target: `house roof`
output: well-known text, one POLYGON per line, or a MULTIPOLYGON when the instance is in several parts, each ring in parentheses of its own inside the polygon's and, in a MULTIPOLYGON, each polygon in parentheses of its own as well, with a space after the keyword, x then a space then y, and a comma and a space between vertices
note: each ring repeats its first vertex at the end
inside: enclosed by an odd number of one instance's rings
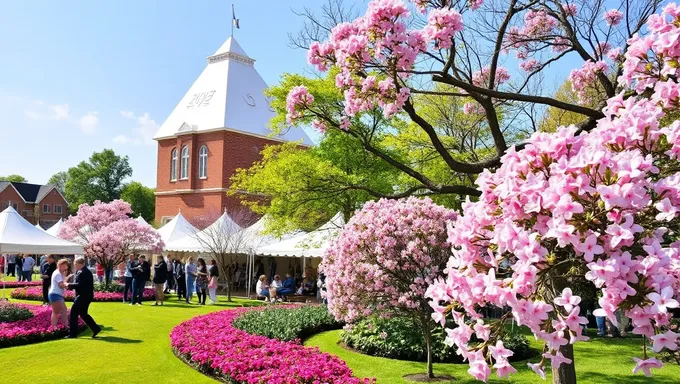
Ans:
MULTIPOLYGON (((0 181, 0 192, 6 188, 7 186, 12 185, 25 202, 30 203, 38 203, 54 189, 57 188, 53 185, 43 185, 26 183, 18 182, 12 182, 0 181)), ((62 194, 62 198, 66 201, 66 200, 62 194)))
POLYGON ((263 92, 268 86, 254 67, 255 60, 249 57, 234 38, 230 37, 213 55, 207 58, 208 64, 194 83, 159 129, 154 136, 155 140, 175 137, 181 134, 220 130, 224 129, 284 141, 300 141, 305 145, 312 145, 311 141, 302 129, 289 129, 276 136, 272 136, 272 131, 266 126, 275 114, 263 92))

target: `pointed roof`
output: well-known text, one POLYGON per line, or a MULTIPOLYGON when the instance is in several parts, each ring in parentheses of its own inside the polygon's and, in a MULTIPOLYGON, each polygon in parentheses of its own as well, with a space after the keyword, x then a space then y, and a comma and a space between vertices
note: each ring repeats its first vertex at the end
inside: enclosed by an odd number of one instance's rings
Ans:
POLYGON ((45 231, 49 234, 56 237, 59 237, 59 232, 61 228, 64 224, 64 220, 63 218, 53 225, 48 229, 45 231))
POLYGON ((173 219, 157 230, 158 233, 163 241, 166 245, 169 243, 194 234, 199 231, 179 212, 173 219))
POLYGON ((249 57, 234 38, 230 37, 213 55, 207 58, 209 63, 154 136, 155 140, 175 137, 182 134, 221 130, 229 130, 282 141, 301 141, 306 145, 312 145, 311 141, 302 129, 289 129, 274 137, 269 137, 273 132, 266 126, 275 114, 263 92, 268 86, 254 67, 255 60, 249 57))
POLYGON ((331 240, 336 236, 345 224, 344 215, 340 211, 329 221, 317 229, 311 232, 303 234, 271 244, 258 247, 255 254, 259 255, 270 256, 305 257, 323 257, 326 250, 330 245, 331 240))
POLYGON ((41 227, 39 223, 37 223, 36 225, 35 223, 35 228, 37 228, 44 231, 45 230, 41 227))
POLYGON ((0 213, 0 254, 9 253, 48 254, 83 254, 83 247, 77 244, 52 236, 46 232, 37 228, 20 216, 11 206, 0 213))
POLYGON ((165 244, 165 249, 169 251, 196 252, 209 252, 206 246, 208 244, 220 244, 217 236, 223 235, 226 239, 243 230, 228 214, 226 210, 216 221, 206 228, 192 236, 187 236, 175 241, 169 242, 165 244))

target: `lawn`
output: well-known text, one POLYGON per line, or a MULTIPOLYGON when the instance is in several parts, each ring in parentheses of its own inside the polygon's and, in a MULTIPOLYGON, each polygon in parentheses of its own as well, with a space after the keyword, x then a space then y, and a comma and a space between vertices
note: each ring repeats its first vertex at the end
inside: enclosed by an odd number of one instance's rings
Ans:
MULTIPOLYGON (((624 383, 628 384, 657 383, 663 384, 680 383, 680 366, 668 364, 649 378, 639 373, 634 376, 630 373, 634 365, 631 358, 639 351, 640 339, 606 339, 596 338, 589 341, 576 344, 575 349, 578 379, 579 383, 600 383, 605 384, 624 383)), ((330 331, 318 334, 306 340, 305 345, 318 347, 323 351, 337 355, 344 360, 356 375, 363 377, 376 377, 379 383, 412 383, 401 378, 407 374, 425 372, 425 363, 401 361, 368 356, 350 351, 338 345, 340 331, 330 331)), ((435 374, 450 375, 457 379, 451 383, 462 384, 480 383, 467 375, 468 364, 434 364, 435 374)), ((508 379, 498 379, 493 373, 491 383, 537 383, 544 382, 526 366, 526 361, 513 364, 519 371, 508 379)), ((539 346, 530 338, 535 348, 539 346)), ((546 382, 550 382, 549 376, 546 382)))
POLYGON ((11 378, 11 382, 33 384, 42 382, 67 383, 190 383, 195 384, 216 382, 186 365, 174 356, 170 349, 169 333, 175 325, 194 316, 222 309, 226 309, 254 303, 242 300, 228 304, 223 296, 216 306, 187 305, 174 299, 162 307, 154 307, 149 302, 140 307, 133 307, 119 303, 92 303, 90 312, 97 322, 104 327, 99 339, 91 339, 89 328, 77 340, 58 340, 10 348, 0 349, 1 378, 11 378))
MULTIPOLYGON (((13 383, 57 382, 62 383, 209 383, 214 381, 187 366, 174 356, 169 347, 169 333, 174 326, 187 319, 216 310, 227 309, 255 303, 241 300, 228 304, 223 296, 217 306, 188 306, 173 299, 163 307, 155 307, 147 303, 141 307, 132 307, 118 303, 93 303, 90 312, 97 321, 105 327, 99 339, 91 339, 89 330, 85 331, 79 339, 52 341, 24 346, 0 349, 1 377, 12 378, 13 383)), ((632 362, 631 357, 637 351, 639 340, 621 339, 595 339, 589 342, 577 344, 576 352, 577 368, 580 383, 680 383, 680 367, 669 365, 658 371, 651 379, 641 375, 631 376, 632 362)), ((335 354, 344 359, 359 377, 377 377, 379 383, 405 383, 401 376, 411 373, 424 372, 424 364, 371 357, 349 351, 337 345, 339 330, 317 334, 306 341, 306 345, 318 346, 321 350, 335 354)), ((457 378, 456 383, 475 383, 466 373, 467 365, 435 364, 435 373, 452 375, 457 378)), ((537 383, 542 381, 528 369, 524 363, 517 363, 518 373, 509 380, 492 380, 493 383, 537 383)))

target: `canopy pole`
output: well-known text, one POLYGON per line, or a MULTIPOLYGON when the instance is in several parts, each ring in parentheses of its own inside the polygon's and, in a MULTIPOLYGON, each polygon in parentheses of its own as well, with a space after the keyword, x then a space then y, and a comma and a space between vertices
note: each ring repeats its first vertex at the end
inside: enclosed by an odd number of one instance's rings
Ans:
POLYGON ((302 274, 305 278, 306 277, 308 276, 304 276, 306 269, 306 258, 303 253, 302 259, 303 261, 303 267, 302 274))
POLYGON ((4 273, 2 277, 3 290, 3 294, 2 298, 3 302, 6 298, 5 293, 6 284, 5 283, 7 275, 8 270, 7 259, 7 255, 5 254, 3 254, 4 263, 3 264, 3 271, 4 273))

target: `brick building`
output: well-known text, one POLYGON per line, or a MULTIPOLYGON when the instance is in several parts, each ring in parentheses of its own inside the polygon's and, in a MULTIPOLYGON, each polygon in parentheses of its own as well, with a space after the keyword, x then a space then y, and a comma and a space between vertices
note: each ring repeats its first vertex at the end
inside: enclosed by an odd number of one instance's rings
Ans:
POLYGON ((50 227, 62 218, 68 217, 68 203, 64 197, 54 185, 43 185, 14 182, 0 181, 0 210, 4 210, 11 205, 20 215, 33 224, 39 223, 45 230, 50 227))
POLYGON ((230 179, 237 168, 246 168, 261 158, 260 152, 265 145, 297 140, 303 145, 311 145, 311 141, 301 129, 291 129, 273 138, 267 124, 274 114, 264 93, 267 85, 254 67, 254 60, 247 55, 234 38, 230 37, 213 55, 208 57, 206 67, 154 136, 158 144, 155 222, 163 225, 180 211, 190 220, 225 210, 232 212, 243 209, 237 198, 226 195, 230 179))

